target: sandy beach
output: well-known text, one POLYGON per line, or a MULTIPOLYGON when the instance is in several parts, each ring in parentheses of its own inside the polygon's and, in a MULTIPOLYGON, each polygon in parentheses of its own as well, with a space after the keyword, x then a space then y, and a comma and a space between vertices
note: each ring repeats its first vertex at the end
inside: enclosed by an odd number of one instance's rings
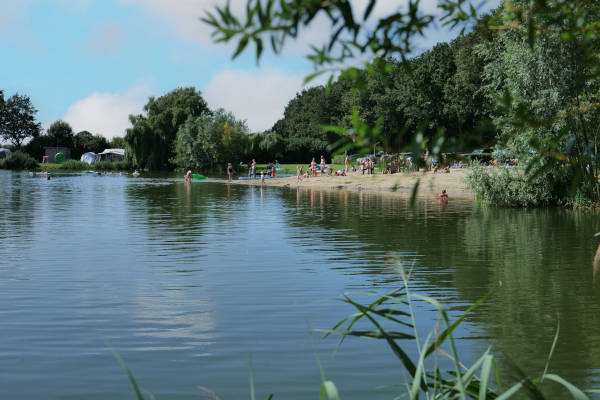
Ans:
MULTIPOLYGON (((272 179, 265 179, 263 186, 298 188, 302 187, 329 190, 349 190, 386 191, 402 193, 411 193, 415 184, 420 181, 418 195, 425 195, 438 194, 445 188, 450 196, 471 197, 475 196, 466 183, 465 178, 470 174, 470 169, 452 169, 450 173, 443 173, 421 172, 388 174, 362 175, 358 172, 345 176, 321 176, 311 177, 298 182, 297 177, 284 177, 272 179)), ((246 185, 261 185, 260 179, 256 180, 235 180, 233 184, 246 185)))

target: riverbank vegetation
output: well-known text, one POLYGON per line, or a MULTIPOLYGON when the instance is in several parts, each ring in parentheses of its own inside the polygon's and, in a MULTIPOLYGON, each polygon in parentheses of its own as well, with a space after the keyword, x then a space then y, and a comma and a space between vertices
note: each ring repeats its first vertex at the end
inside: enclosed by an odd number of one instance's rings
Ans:
MULTIPOLYGON (((246 16, 234 16, 228 6, 218 8, 218 12, 208 13, 204 21, 213 26, 217 42, 238 41, 236 56, 253 44, 259 60, 268 42, 275 53, 279 53, 288 41, 321 16, 329 22, 332 34, 324 47, 314 47, 309 57, 315 64, 315 76, 340 70, 339 78, 331 78, 328 87, 306 90, 290 103, 283 118, 273 129, 283 143, 290 142, 289 132, 310 132, 310 124, 290 113, 295 109, 309 110, 317 118, 319 109, 327 109, 327 98, 333 99, 329 120, 316 125, 330 125, 329 131, 345 134, 364 148, 379 144, 391 152, 407 147, 418 153, 428 148, 437 157, 440 152, 468 150, 479 144, 495 145, 525 168, 524 186, 535 185, 536 179, 550 179, 549 191, 529 190, 527 202, 517 196, 507 196, 502 204, 519 205, 580 203, 600 201, 597 158, 600 115, 598 63, 600 28, 598 21, 600 6, 586 1, 544 1, 506 0, 488 15, 479 15, 474 8, 466 9, 463 0, 445 0, 439 5, 440 16, 419 9, 420 1, 413 2, 411 7, 370 18, 378 2, 373 0, 361 11, 347 1, 297 5, 284 1, 277 5, 273 1, 249 2, 246 16), (446 25, 463 27, 471 31, 448 44, 441 44, 415 57, 414 38, 436 21, 446 25), (347 62, 358 57, 369 59, 364 68, 348 67, 347 62), (306 107, 293 107, 300 102, 306 107)), ((485 199, 495 198, 487 182, 497 178, 480 171, 471 181, 485 199)))

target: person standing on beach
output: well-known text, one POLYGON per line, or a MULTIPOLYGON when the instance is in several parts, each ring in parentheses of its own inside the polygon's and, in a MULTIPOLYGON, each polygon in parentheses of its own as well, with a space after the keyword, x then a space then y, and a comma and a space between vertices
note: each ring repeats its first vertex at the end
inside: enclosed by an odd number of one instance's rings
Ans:
POLYGON ((310 165, 310 172, 311 174, 315 174, 316 168, 316 162, 314 157, 313 157, 311 162, 310 165))
POLYGON ((297 169, 297 181, 300 182, 301 182, 303 173, 302 172, 302 166, 298 166, 297 169))
POLYGON ((322 174, 324 174, 325 170, 325 160, 323 155, 321 155, 320 167, 321 173, 322 174))
POLYGON ((228 173, 228 180, 231 181, 232 181, 234 171, 231 163, 228 163, 227 171, 228 173))
POLYGON ((349 164, 349 158, 348 154, 346 154, 344 162, 345 167, 345 171, 343 172, 349 172, 349 168, 348 170, 349 164))
POLYGON ((256 168, 257 164, 255 160, 255 159, 252 160, 251 171, 253 179, 256 179, 256 168))

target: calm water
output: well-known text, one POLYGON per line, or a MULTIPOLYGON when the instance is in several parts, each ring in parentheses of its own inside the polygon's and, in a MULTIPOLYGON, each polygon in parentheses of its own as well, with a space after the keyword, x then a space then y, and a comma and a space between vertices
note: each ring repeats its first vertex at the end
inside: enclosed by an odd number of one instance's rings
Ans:
MULTIPOLYGON (((595 288, 591 263, 599 240, 600 219, 596 214, 553 210, 510 210, 482 208, 471 201, 452 199, 447 207, 423 198, 412 210, 399 195, 231 186, 213 182, 196 182, 189 186, 174 178, 139 178, 74 174, 57 175, 50 181, 0 170, 0 399, 81 399, 134 398, 128 379, 106 344, 120 352, 142 387, 159 399, 202 398, 201 386, 208 388, 224 399, 249 398, 250 354, 258 399, 275 392, 275 399, 318 399, 320 378, 316 358, 320 360, 327 378, 336 382, 343 399, 394 398, 406 374, 382 341, 347 339, 336 353, 336 338, 321 339, 311 328, 329 328, 354 310, 334 299, 346 292, 362 300, 365 292, 383 293, 401 285, 398 264, 412 269, 412 290, 430 295, 446 303, 454 316, 503 282, 499 293, 472 314, 456 333, 464 363, 473 362, 489 345, 500 360, 504 379, 511 379, 508 359, 529 374, 540 374, 560 320, 560 338, 550 368, 584 389, 600 388, 600 288, 595 288)), ((434 327, 436 313, 419 306, 418 324, 424 335, 434 327)))

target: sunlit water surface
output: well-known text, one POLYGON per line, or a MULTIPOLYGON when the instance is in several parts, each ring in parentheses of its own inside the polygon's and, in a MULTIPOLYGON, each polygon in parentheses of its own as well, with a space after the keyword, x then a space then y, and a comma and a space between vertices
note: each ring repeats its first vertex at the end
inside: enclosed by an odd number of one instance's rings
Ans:
MULTIPOLYGON (((122 356, 143 389, 158 399, 203 398, 205 387, 223 399, 250 398, 250 370, 260 399, 273 392, 276 399, 316 399, 320 388, 319 360, 326 378, 336 383, 343 399, 392 398, 405 392, 406 373, 383 341, 348 338, 336 352, 338 337, 323 338, 312 330, 330 327, 355 310, 335 299, 346 293, 364 302, 374 299, 364 294, 381 293, 403 286, 400 269, 410 273, 411 290, 442 300, 455 319, 467 307, 502 284, 502 288, 468 318, 455 333, 462 362, 472 364, 489 346, 499 359, 503 380, 515 379, 511 362, 530 375, 542 373, 559 321, 561 334, 549 369, 587 390, 600 388, 600 291, 594 284, 592 261, 599 239, 593 235, 600 230, 600 219, 596 214, 559 210, 509 210, 480 207, 472 200, 451 199, 445 206, 432 197, 418 200, 413 209, 400 194, 247 187, 211 182, 184 184, 180 178, 58 173, 50 181, 24 173, 0 171, 0 399, 131 399, 134 395, 126 374, 111 352, 110 345, 122 356)), ((417 323, 423 337, 436 326, 437 313, 417 303, 417 323)), ((413 342, 401 342, 413 357, 417 357, 413 342)))

